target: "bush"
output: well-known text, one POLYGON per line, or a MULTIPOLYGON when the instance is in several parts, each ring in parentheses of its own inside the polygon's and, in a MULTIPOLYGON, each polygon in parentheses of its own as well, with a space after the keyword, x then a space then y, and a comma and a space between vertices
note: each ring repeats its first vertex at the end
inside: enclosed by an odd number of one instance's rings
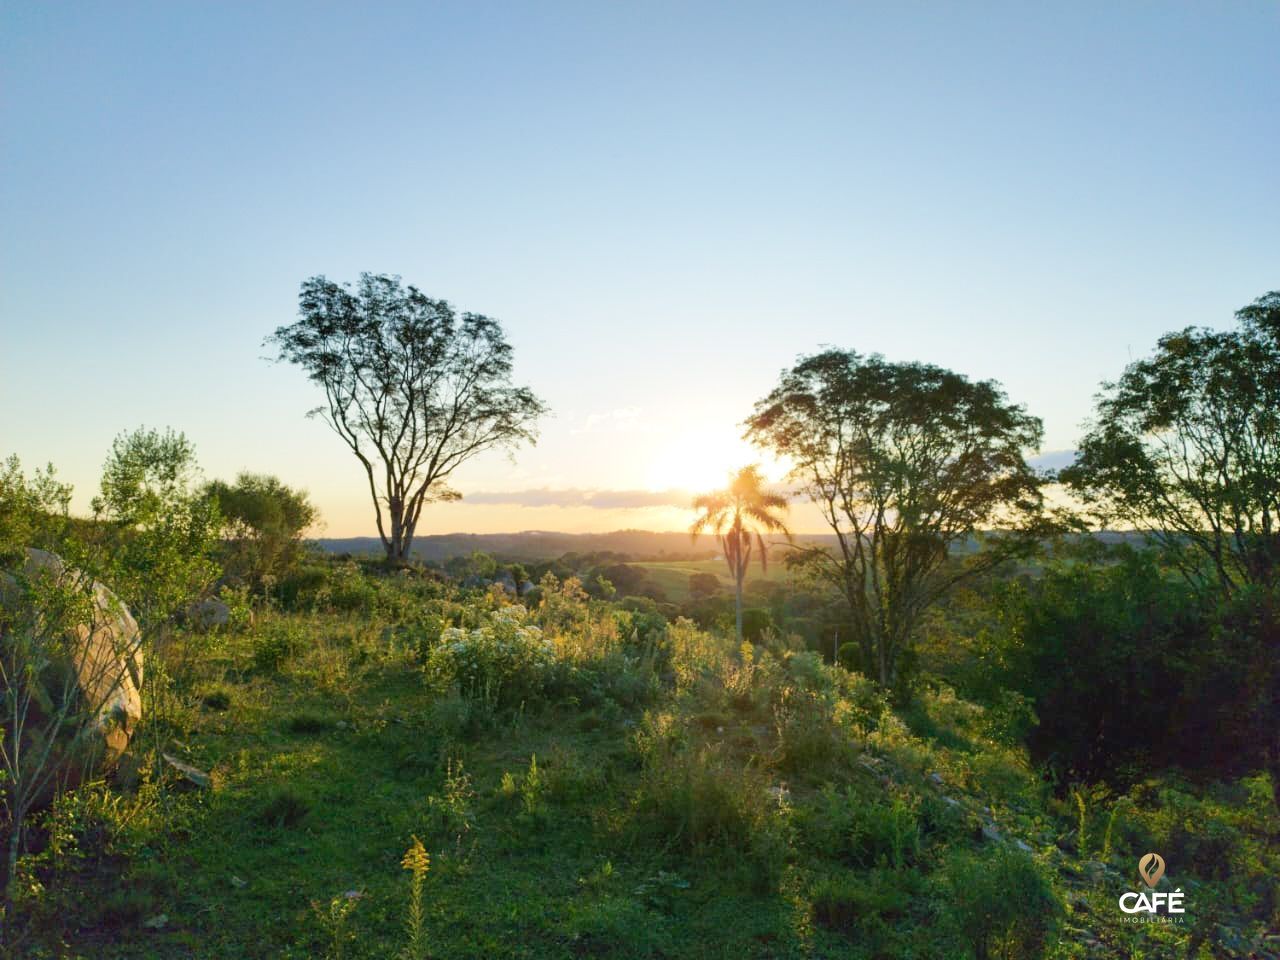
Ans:
POLYGON ((954 853, 944 862, 940 883, 946 918, 961 942, 969 946, 975 960, 1031 960, 1042 955, 1060 920, 1061 909, 1045 873, 1029 856, 1002 845, 987 856, 963 851, 954 853))
POLYGON ((798 812, 798 822, 802 836, 809 847, 825 856, 837 858, 852 866, 901 868, 918 861, 923 847, 923 836, 916 799, 903 795, 864 797, 851 788, 840 791, 829 784, 813 801, 798 812))
POLYGON ((1031 585, 1010 584, 996 601, 996 628, 988 655, 997 663, 996 684, 1017 692, 1024 700, 999 704, 1009 731, 1028 728, 1027 704, 1033 704, 1038 721, 1026 738, 1034 760, 1053 769, 1060 783, 1106 779, 1121 781, 1167 766, 1236 776, 1267 764, 1275 748, 1274 702, 1279 681, 1280 617, 1275 600, 1260 590, 1244 591, 1221 610, 1210 609, 1188 585, 1160 568, 1155 552, 1124 549, 1104 563, 1082 563, 1049 569, 1031 585))
POLYGON ((527 622, 527 610, 521 605, 509 605, 486 615, 482 624, 470 631, 451 626, 443 631, 439 645, 430 651, 424 669, 429 684, 443 694, 455 686, 464 698, 486 701, 496 706, 512 707, 541 698, 555 660, 555 648, 538 627, 527 622))
POLYGON ((299 624, 291 620, 277 619, 263 624, 253 637, 252 656, 254 667, 262 672, 273 672, 278 670, 287 662, 302 652, 305 646, 306 638, 299 624))
POLYGON ((718 747, 682 748, 670 730, 662 730, 663 721, 646 718, 648 730, 642 729, 638 742, 642 760, 642 781, 636 797, 636 813, 654 832, 690 852, 709 846, 742 847, 749 845, 753 829, 765 819, 768 804, 767 785, 759 772, 729 758, 718 747))
POLYGON ((922 887, 920 876, 912 871, 877 870, 856 878, 845 874, 824 879, 815 884, 811 896, 811 912, 816 924, 872 945, 887 946, 893 930, 909 912, 922 887))
POLYGON ((233 484, 215 480, 206 486, 206 493, 218 506, 223 526, 222 556, 225 573, 233 581, 260 588, 286 574, 298 560, 302 553, 301 534, 319 515, 304 491, 292 489, 273 476, 241 473, 233 484))

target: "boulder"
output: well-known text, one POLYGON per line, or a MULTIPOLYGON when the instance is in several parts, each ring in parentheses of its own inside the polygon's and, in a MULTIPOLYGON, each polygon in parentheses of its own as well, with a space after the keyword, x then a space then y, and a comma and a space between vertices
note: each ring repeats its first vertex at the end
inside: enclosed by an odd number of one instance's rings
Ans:
MULTIPOLYGON (((81 729, 60 731, 64 742, 52 752, 59 782, 74 786, 89 769, 109 770, 116 765, 141 717, 141 687, 143 680, 143 657, 139 627, 125 605, 102 583, 87 580, 80 572, 66 565, 59 556, 42 550, 28 549, 22 575, 32 583, 48 577, 63 586, 83 587, 92 599, 87 617, 67 630, 65 651, 50 651, 49 661, 36 679, 39 689, 35 690, 26 724, 32 738, 37 737, 53 704, 62 698, 63 691, 74 691, 89 719, 81 729)), ((19 586, 13 577, 0 572, 0 602, 7 606, 19 601, 19 586)))
POLYGON ((226 626, 230 623, 231 615, 231 608, 225 603, 215 598, 209 598, 197 602, 187 609, 186 615, 188 623, 197 630, 208 630, 226 626))

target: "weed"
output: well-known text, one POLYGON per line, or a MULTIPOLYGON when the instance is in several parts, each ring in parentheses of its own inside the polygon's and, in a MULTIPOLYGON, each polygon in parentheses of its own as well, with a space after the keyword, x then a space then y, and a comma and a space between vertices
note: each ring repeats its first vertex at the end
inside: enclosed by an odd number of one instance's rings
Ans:
POLYGON ((408 942, 405 954, 406 960, 425 960, 428 948, 423 903, 423 888, 426 875, 429 869, 430 858, 420 840, 414 835, 413 841, 403 857, 401 864, 402 868, 410 872, 410 895, 406 914, 405 925, 408 942))

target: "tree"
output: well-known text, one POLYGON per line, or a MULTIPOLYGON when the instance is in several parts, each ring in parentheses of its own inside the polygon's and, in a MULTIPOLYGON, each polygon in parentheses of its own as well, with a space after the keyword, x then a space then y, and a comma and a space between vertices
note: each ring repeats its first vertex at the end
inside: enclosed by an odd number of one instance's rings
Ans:
POLYGON ((143 427, 116 437, 105 465, 99 495, 92 501, 98 550, 103 558, 96 571, 126 603, 145 633, 166 622, 217 579, 220 570, 211 557, 220 523, 217 507, 200 486, 194 447, 184 434, 166 428, 163 432, 143 427))
POLYGON ((1023 453, 1039 447, 1042 423, 1008 400, 995 382, 972 382, 957 373, 919 363, 889 363, 882 358, 832 349, 801 360, 757 406, 746 423, 748 439, 792 461, 791 479, 801 484, 837 537, 837 550, 814 547, 795 551, 787 560, 807 567, 840 590, 848 607, 852 637, 862 654, 862 668, 886 686, 894 685, 924 613, 957 583, 1030 548, 1042 528, 1042 478, 1028 466, 1023 453), (963 548, 968 555, 961 559, 950 556, 963 548))
POLYGON ((278 359, 297 365, 325 391, 326 405, 314 410, 345 442, 364 468, 387 561, 398 566, 407 562, 422 508, 428 502, 460 498, 446 483, 456 467, 484 451, 535 442, 535 423, 548 409, 529 389, 511 385, 512 350, 498 321, 475 313, 457 313, 447 301, 430 299, 413 286, 403 287, 399 277, 365 274, 354 290, 316 275, 302 283, 298 321, 278 328, 268 342, 278 348, 278 359))
POLYGON ((1098 525, 1114 524, 1143 530, 1192 584, 1227 599, 1244 585, 1275 587, 1280 576, 1280 356, 1280 292, 1270 292, 1236 313, 1240 327, 1229 332, 1192 327, 1161 337, 1154 356, 1130 364, 1117 382, 1105 384, 1097 400, 1095 420, 1082 442, 1077 463, 1061 472, 1061 479, 1083 500, 1098 525))
POLYGON ((318 513, 305 491, 290 488, 275 476, 247 473, 240 473, 233 484, 215 480, 206 487, 206 494, 215 501, 222 519, 226 553, 224 568, 228 574, 246 579, 260 587, 267 577, 278 577, 296 562, 301 546, 302 533, 318 519, 318 513))
POLYGON ((717 596, 721 590, 721 580, 717 575, 710 573, 697 573, 690 576, 688 586, 691 599, 702 600, 717 596))
POLYGON ((699 515, 689 530, 693 539, 709 528, 717 537, 735 584, 736 638, 740 644, 743 639, 743 585, 754 547, 757 551, 762 570, 767 570, 767 546, 763 538, 764 533, 781 533, 789 536, 786 526, 777 513, 787 509, 788 498, 765 489, 765 480, 755 465, 742 468, 733 475, 727 489, 695 497, 693 504, 699 515))

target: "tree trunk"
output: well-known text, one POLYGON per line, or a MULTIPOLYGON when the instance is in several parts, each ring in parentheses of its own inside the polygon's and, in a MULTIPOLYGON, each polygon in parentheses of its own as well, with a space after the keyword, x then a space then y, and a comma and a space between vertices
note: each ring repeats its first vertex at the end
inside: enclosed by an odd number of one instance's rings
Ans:
POLYGON ((410 565, 410 558, 412 541, 402 533, 386 544, 386 562, 389 567, 396 568, 402 568, 410 565))
POLYGON ((737 570, 735 580, 736 631, 737 643, 741 646, 743 639, 743 582, 745 570, 737 570))

